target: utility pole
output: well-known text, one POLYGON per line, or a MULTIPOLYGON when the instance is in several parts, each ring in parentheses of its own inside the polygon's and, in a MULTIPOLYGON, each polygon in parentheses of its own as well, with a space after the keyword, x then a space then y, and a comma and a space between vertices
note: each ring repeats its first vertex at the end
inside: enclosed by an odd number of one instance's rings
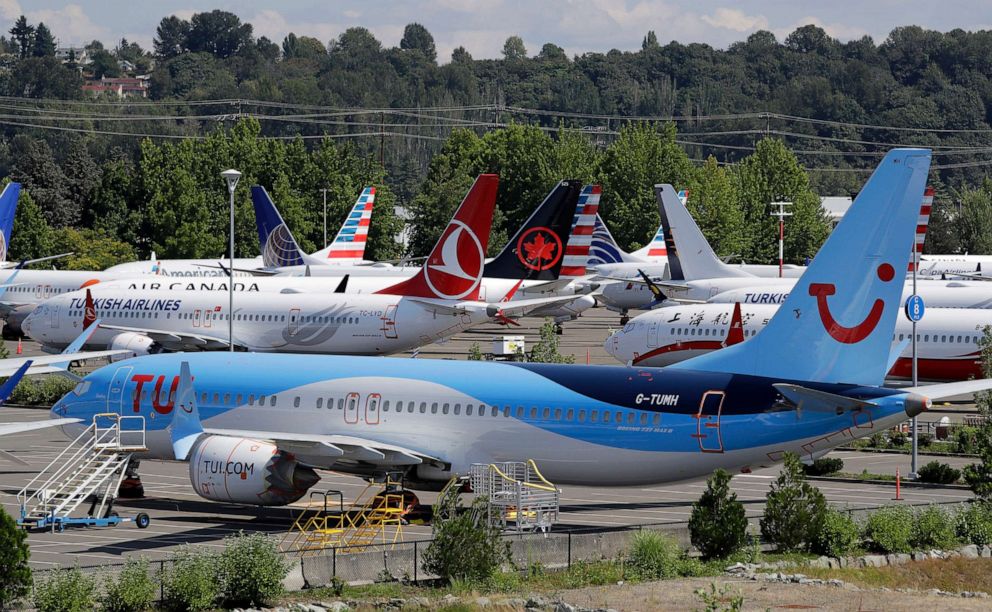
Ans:
POLYGON ((234 242, 235 220, 235 201, 234 196, 236 186, 242 174, 238 171, 234 169, 228 169, 220 174, 225 180, 228 189, 230 200, 229 259, 229 310, 227 314, 229 325, 229 351, 234 352, 233 334, 234 308, 234 242))
POLYGON ((323 247, 326 248, 328 244, 327 233, 327 188, 322 188, 321 191, 323 195, 323 247))
POLYGON ((783 278, 784 254, 784 218, 788 216, 792 216, 792 213, 785 212, 785 206, 792 206, 792 202, 787 202, 781 201, 779 202, 772 202, 772 206, 778 206, 778 211, 771 212, 771 216, 778 217, 779 221, 779 278, 783 278))

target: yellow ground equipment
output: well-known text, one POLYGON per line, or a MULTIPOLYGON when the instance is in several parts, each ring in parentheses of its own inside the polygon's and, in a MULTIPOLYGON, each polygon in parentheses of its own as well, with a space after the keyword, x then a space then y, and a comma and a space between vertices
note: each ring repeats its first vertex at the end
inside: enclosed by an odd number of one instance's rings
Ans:
POLYGON ((560 498, 560 490, 542 475, 532 459, 525 462, 509 462, 489 464, 473 464, 470 468, 470 483, 475 494, 489 499, 491 507, 499 513, 497 518, 505 529, 512 525, 517 532, 537 530, 547 532, 558 519, 560 498))

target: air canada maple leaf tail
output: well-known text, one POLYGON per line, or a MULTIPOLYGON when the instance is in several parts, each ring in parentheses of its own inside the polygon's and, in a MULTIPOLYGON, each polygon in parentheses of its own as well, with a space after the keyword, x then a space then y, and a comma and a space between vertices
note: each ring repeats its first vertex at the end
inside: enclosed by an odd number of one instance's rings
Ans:
POLYGON ((581 188, 580 181, 566 180, 558 183, 496 257, 485 266, 485 276, 493 278, 543 280, 556 280, 559 276, 581 188))
POLYGON ((0 195, 0 240, 2 240, 2 244, 0 244, 0 262, 6 261, 7 254, 11 240, 12 230, 21 187, 21 183, 11 182, 6 185, 0 195))
POLYGON ((931 159, 929 149, 893 149, 885 157, 764 330, 746 342, 675 364, 671 368, 756 375, 786 380, 877 385, 883 383, 896 319, 900 311, 906 270, 915 242, 916 228, 931 159))
POLYGON ((306 257, 288 227, 283 220, 274 203, 264 188, 256 185, 251 188, 252 201, 254 206, 260 247, 264 266, 270 268, 304 265, 306 257))
POLYGON ((485 265, 485 255, 492 223, 498 185, 498 175, 484 174, 478 176, 419 272, 412 277, 376 293, 415 297, 473 301, 479 299, 479 291, 485 265))

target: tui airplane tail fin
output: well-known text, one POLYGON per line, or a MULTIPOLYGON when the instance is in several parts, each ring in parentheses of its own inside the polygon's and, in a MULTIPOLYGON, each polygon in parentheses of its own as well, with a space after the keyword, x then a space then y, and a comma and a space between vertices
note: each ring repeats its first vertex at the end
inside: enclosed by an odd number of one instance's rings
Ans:
POLYGON ((881 384, 886 374, 895 322, 900 311, 905 274, 915 239, 915 231, 931 159, 930 150, 902 148, 889 151, 791 292, 761 333, 739 344, 675 364, 670 368, 754 375, 788 380, 875 385, 881 384))
POLYGON ((21 183, 11 182, 6 185, 0 195, 0 262, 6 261, 12 235, 12 230, 21 187, 21 183))

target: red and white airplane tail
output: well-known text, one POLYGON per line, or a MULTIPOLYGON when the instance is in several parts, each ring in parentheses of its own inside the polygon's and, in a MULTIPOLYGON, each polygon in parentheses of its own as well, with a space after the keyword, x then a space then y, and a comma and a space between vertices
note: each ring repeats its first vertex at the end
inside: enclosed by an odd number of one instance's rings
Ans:
POLYGON ((574 219, 572 232, 566 245, 565 258, 560 273, 560 277, 569 278, 580 278, 586 275, 586 265, 589 258, 589 254, 601 193, 601 185, 585 185, 580 193, 574 219))
POLYGON ((415 297, 473 301, 477 300, 484 269, 486 252, 492 223, 498 185, 498 176, 493 174, 479 175, 419 272, 413 277, 376 293, 415 297))
MULTIPOLYGON (((928 228, 933 202, 935 192, 934 188, 928 186, 925 190, 919 218, 918 222, 914 247, 917 255, 914 259, 922 257, 925 239, 928 228)), ((911 259, 908 266, 908 272, 912 273, 914 268, 914 261, 911 259)))

